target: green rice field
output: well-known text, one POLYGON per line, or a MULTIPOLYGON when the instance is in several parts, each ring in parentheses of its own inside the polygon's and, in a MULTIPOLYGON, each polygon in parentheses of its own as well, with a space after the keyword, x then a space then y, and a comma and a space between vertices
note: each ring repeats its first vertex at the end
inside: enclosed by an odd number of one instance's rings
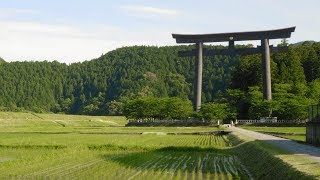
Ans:
MULTIPOLYGON (((309 178, 309 176, 298 171, 277 158, 266 148, 261 147, 259 142, 247 142, 231 133, 226 133, 224 129, 220 129, 216 127, 124 127, 126 119, 122 117, 75 116, 67 115, 2 112, 0 113, 0 179, 121 179, 256 179, 267 179, 277 177, 288 177, 288 173, 294 177, 309 178), (262 166, 268 170, 268 174, 259 172, 262 166), (282 168, 286 171, 278 171, 282 168), (264 157, 262 162, 261 157, 264 157)), ((278 151, 272 150, 273 153, 278 151)))

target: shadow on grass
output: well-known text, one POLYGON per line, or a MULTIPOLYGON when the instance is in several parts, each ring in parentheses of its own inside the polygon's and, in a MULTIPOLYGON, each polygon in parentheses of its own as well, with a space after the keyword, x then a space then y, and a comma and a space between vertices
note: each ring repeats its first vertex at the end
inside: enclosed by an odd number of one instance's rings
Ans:
POLYGON ((230 149, 230 153, 231 153, 237 156, 253 175, 257 179, 315 179, 315 177, 304 173, 293 167, 276 156, 277 155, 285 155, 292 154, 287 151, 276 147, 271 144, 276 142, 273 141, 278 141, 275 143, 285 143, 280 140, 273 140, 267 143, 257 140, 255 141, 247 142, 240 145, 234 147, 230 149))
POLYGON ((253 141, 240 144, 231 148, 225 149, 209 148, 172 146, 151 150, 143 149, 146 151, 140 152, 133 152, 127 151, 116 156, 106 155, 102 157, 107 160, 111 160, 131 169, 135 169, 138 171, 160 171, 169 173, 170 172, 177 174, 178 172, 189 173, 199 173, 215 175, 225 177, 232 176, 233 178, 248 179, 252 178, 257 179, 313 179, 317 178, 299 171, 275 156, 281 154, 289 154, 285 151, 282 151, 259 141, 253 141))
POLYGON ((211 176, 217 178, 223 179, 232 177, 232 179, 248 179, 250 176, 235 156, 228 154, 226 154, 223 149, 191 147, 182 147, 171 146, 149 151, 139 152, 128 152, 114 156, 107 155, 103 157, 107 160, 111 160, 129 169, 135 169, 136 172, 159 172, 163 174, 164 178, 170 173, 174 176, 178 175, 187 177, 187 179, 191 178, 193 175, 206 177, 211 176))

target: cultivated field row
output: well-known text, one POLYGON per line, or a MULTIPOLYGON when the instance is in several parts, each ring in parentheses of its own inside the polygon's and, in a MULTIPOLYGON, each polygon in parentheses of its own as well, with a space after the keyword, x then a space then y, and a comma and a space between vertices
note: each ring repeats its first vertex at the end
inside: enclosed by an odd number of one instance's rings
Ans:
POLYGON ((140 153, 133 153, 107 156, 102 159, 94 159, 83 161, 70 163, 70 162, 48 168, 21 176, 22 178, 31 179, 55 178, 70 179, 91 179, 94 177, 100 179, 148 179, 152 178, 161 179, 218 179, 252 178, 250 174, 244 166, 240 162, 237 157, 228 155, 209 153, 192 153, 170 152, 144 152, 140 153))

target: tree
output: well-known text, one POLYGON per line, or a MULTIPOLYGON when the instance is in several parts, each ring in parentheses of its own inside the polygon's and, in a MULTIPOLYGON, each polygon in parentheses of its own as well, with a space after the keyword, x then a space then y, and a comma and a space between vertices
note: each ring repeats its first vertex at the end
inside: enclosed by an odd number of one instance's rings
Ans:
POLYGON ((285 38, 284 37, 281 41, 281 43, 277 46, 282 47, 290 45, 289 44, 287 39, 285 38))
POLYGON ((310 83, 309 84, 309 88, 307 93, 307 97, 308 97, 314 101, 313 104, 319 103, 320 97, 320 79, 317 79, 315 80, 310 83))
POLYGON ((279 119, 288 120, 304 120, 308 118, 308 108, 311 104, 309 99, 301 97, 293 97, 295 98, 286 99, 282 99, 278 100, 279 105, 278 109, 277 109, 273 111, 273 115, 279 119))
POLYGON ((311 49, 306 59, 304 60, 303 65, 307 82, 311 82, 316 79, 320 77, 320 61, 318 56, 315 50, 313 49, 311 49))
POLYGON ((6 62, 4 59, 0 57, 0 65, 6 62))
POLYGON ((225 101, 221 101, 228 104, 232 112, 236 112, 237 114, 237 118, 240 119, 245 119, 248 117, 248 113, 249 103, 248 101, 246 92, 238 89, 228 89, 225 96, 227 96, 226 97, 225 101))
POLYGON ((116 116, 124 114, 123 113, 124 103, 122 102, 113 100, 113 101, 107 103, 107 109, 108 115, 116 116))
POLYGON ((249 118, 252 119, 259 119, 263 117, 271 117, 274 110, 276 106, 276 101, 266 100, 260 100, 260 101, 250 104, 249 113, 249 118))
POLYGON ((164 113, 166 119, 175 119, 184 120, 188 118, 191 114, 193 111, 193 109, 191 101, 188 100, 175 97, 173 98, 165 98, 164 101, 164 109, 162 109, 162 113, 164 113))
POLYGON ((236 113, 232 112, 232 111, 228 106, 227 104, 211 103, 205 103, 207 104, 202 104, 200 111, 201 117, 208 120, 225 120, 229 118, 230 119, 235 119, 236 115, 236 113))
POLYGON ((72 100, 69 98, 61 100, 61 110, 66 113, 68 113, 70 110, 72 104, 72 100))
POLYGON ((252 55, 248 56, 245 56, 241 57, 241 59, 237 68, 233 75, 232 80, 232 85, 231 85, 233 89, 239 89, 243 91, 247 91, 249 86, 253 86, 262 85, 262 71, 261 60, 261 56, 257 55, 252 55))

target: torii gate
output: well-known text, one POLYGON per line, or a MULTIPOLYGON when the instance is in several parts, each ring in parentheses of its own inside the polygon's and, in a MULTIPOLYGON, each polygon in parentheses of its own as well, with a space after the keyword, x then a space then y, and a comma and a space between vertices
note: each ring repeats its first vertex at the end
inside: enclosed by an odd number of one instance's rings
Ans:
POLYGON ((200 110, 201 104, 202 82, 203 55, 232 55, 239 54, 244 55, 262 53, 263 79, 263 93, 264 99, 268 100, 272 100, 271 83, 270 54, 271 52, 275 52, 274 53, 287 51, 288 47, 274 47, 269 45, 269 39, 282 39, 291 37, 291 33, 295 31, 295 27, 290 27, 290 28, 262 31, 240 32, 229 33, 207 34, 172 34, 172 37, 175 38, 177 43, 196 43, 196 49, 189 51, 179 52, 179 56, 183 57, 186 56, 196 56, 196 72, 195 77, 196 81, 195 92, 195 100, 194 104, 196 112, 200 110), (261 40, 261 46, 254 48, 235 48, 234 43, 236 41, 247 41, 249 40, 261 40), (229 48, 227 49, 203 50, 203 43, 214 42, 224 42, 229 41, 229 48))

